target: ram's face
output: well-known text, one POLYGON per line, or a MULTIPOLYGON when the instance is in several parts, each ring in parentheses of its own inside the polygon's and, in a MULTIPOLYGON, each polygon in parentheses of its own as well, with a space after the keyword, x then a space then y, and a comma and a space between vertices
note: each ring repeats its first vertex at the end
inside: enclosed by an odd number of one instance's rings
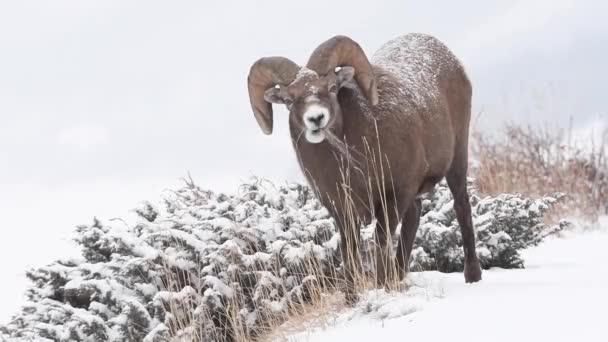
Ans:
POLYGON ((326 138, 328 131, 340 126, 342 122, 342 117, 337 96, 338 90, 352 80, 355 69, 348 67, 339 69, 338 73, 320 77, 314 72, 304 68, 293 82, 287 86, 271 88, 266 91, 265 98, 268 102, 285 104, 290 113, 290 122, 301 130, 301 133, 310 144, 322 143, 326 138))

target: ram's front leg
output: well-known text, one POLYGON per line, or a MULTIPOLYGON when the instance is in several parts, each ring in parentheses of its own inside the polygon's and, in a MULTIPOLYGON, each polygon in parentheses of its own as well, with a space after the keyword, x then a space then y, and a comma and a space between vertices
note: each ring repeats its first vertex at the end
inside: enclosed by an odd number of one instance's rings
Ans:
POLYGON ((341 231, 341 250, 345 283, 345 299, 347 303, 352 305, 358 301, 358 291, 361 280, 362 268, 361 258, 359 254, 359 244, 360 236, 358 227, 350 226, 345 226, 341 231))
POLYGON ((375 233, 376 251, 376 281, 378 287, 397 287, 399 282, 402 280, 405 273, 408 256, 411 250, 418 223, 414 216, 419 215, 420 200, 414 200, 416 192, 412 189, 405 188, 394 194, 392 193, 386 195, 381 202, 376 206, 375 215, 377 220, 375 233), (397 253, 397 266, 393 258, 391 238, 395 233, 397 226, 402 223, 400 238, 397 253))
POLYGON ((358 292, 361 287, 363 279, 363 275, 362 260, 359 247, 360 243, 360 228, 362 223, 367 223, 371 221, 371 213, 368 207, 358 201, 352 200, 353 196, 348 196, 350 200, 342 201, 344 204, 340 207, 333 207, 332 214, 340 232, 341 242, 340 248, 342 257, 343 272, 345 280, 345 299, 348 304, 353 304, 357 302, 358 298, 358 292))
POLYGON ((395 229, 399 222, 399 213, 392 200, 389 200, 378 206, 375 213, 376 219, 376 225, 374 239, 376 249, 375 253, 376 265, 376 284, 378 288, 384 287, 391 283, 394 278, 394 262, 392 259, 392 250, 391 237, 395 229))

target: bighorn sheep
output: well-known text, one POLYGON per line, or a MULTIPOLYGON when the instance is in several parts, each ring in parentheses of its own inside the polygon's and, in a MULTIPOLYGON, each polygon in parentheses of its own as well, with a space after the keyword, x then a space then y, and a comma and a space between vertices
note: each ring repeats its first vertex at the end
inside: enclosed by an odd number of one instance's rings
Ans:
MULTIPOLYGON (((310 184, 317 189, 318 198, 332 214, 340 231, 347 288, 352 290, 354 273, 359 265, 357 259, 359 224, 345 224, 345 217, 354 215, 358 222, 369 222, 375 217, 377 221, 375 235, 377 246, 377 285, 386 284, 385 266, 389 257, 387 242, 401 220, 402 227, 397 250, 398 276, 403 277, 408 270, 408 261, 420 219, 420 194, 428 191, 445 176, 454 198, 454 207, 462 234, 465 263, 464 276, 467 283, 481 280, 481 268, 475 249, 475 236, 467 190, 468 138, 472 90, 470 82, 461 64, 445 45, 435 38, 424 34, 408 34, 387 42, 376 53, 370 62, 360 46, 348 37, 336 36, 321 44, 312 54, 306 66, 301 67, 285 57, 269 57, 258 59, 251 68, 248 79, 250 102, 257 121, 264 134, 271 134, 273 127, 272 103, 285 104, 290 113, 290 132, 301 168, 310 184), (355 169, 345 185, 344 155, 350 155, 355 169), (348 200, 344 196, 346 187, 352 193, 348 200), (349 201, 349 213, 344 213, 344 203, 349 201)), ((357 299, 353 291, 347 291, 347 300, 357 299)))

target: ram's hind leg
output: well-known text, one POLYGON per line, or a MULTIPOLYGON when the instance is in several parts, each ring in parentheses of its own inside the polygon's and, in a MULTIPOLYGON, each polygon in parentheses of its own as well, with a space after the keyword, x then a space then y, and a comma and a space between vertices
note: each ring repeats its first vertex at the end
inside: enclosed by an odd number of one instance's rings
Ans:
MULTIPOLYGON (((466 283, 481 281, 481 270, 480 263, 476 254, 475 239, 475 233, 472 221, 471 208, 467 187, 467 152, 464 148, 463 151, 455 156, 453 163, 446 177, 450 189, 454 198, 454 208, 461 231, 465 258, 464 274, 466 283)), ((468 145, 464 144, 465 149, 468 145)))
POLYGON ((401 281, 409 271, 409 262, 420 220, 421 208, 421 201, 418 197, 410 204, 403 217, 401 230, 397 253, 397 264, 398 276, 401 281))

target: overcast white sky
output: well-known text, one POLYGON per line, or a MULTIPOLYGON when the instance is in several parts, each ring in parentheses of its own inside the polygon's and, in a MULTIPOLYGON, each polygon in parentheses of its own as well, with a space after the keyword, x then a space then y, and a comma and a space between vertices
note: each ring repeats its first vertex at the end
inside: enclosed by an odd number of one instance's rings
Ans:
POLYGON ((239 180, 254 174, 278 180, 298 178, 299 174, 290 146, 285 110, 276 110, 275 135, 268 137, 261 134, 250 110, 245 81, 249 67, 259 56, 283 55, 303 64, 316 45, 335 34, 351 35, 370 54, 385 41, 407 32, 430 32, 450 46, 467 67, 475 88, 474 109, 483 112, 478 127, 495 130, 505 120, 566 125, 571 116, 576 127, 588 128, 607 118, 608 108, 604 102, 608 75, 608 2, 572 0, 351 1, 142 1, 109 0, 99 1, 18 1, 0 1, 0 264, 4 276, 15 276, 15 283, 2 282, 0 321, 17 305, 24 281, 19 278, 25 267, 45 263, 66 252, 64 245, 73 227, 95 216, 106 218, 121 216, 143 199, 157 199, 163 188, 175 187, 188 170, 199 184, 218 190, 232 191, 239 180))

